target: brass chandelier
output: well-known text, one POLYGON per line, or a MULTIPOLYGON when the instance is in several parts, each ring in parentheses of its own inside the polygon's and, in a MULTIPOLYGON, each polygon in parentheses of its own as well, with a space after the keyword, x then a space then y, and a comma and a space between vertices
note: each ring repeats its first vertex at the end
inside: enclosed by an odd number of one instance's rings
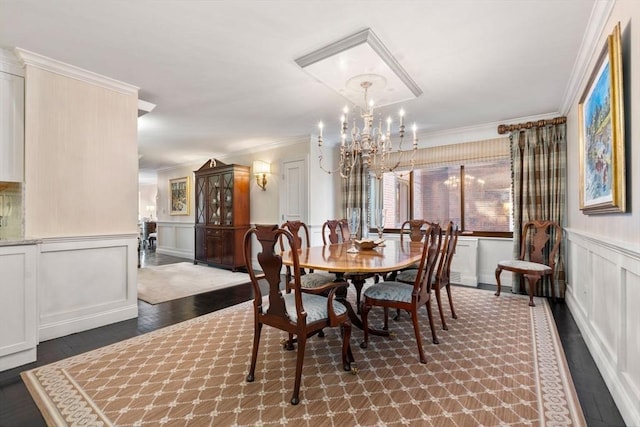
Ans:
MULTIPOLYGON (((361 129, 357 127, 355 117, 351 128, 349 128, 348 107, 344 108, 341 118, 340 145, 340 157, 337 169, 333 170, 326 168, 323 163, 323 132, 324 124, 320 121, 319 126, 318 146, 320 151, 319 160, 321 169, 330 174, 339 173, 342 178, 347 178, 355 166, 360 162, 367 167, 370 172, 374 173, 377 179, 381 179, 385 172, 393 172, 401 165, 405 152, 402 148, 405 133, 404 116, 404 110, 400 110, 399 114, 398 147, 394 149, 392 141, 391 128, 392 120, 389 116, 386 121, 386 132, 383 132, 382 117, 379 118, 378 126, 374 128, 374 114, 373 101, 368 101, 367 92, 372 85, 371 81, 364 81, 359 84, 364 90, 364 103, 366 110, 361 115, 363 122, 361 129)), ((415 155, 417 150, 416 123, 412 125, 413 137, 413 146, 411 152, 409 172, 414 169, 415 155)))

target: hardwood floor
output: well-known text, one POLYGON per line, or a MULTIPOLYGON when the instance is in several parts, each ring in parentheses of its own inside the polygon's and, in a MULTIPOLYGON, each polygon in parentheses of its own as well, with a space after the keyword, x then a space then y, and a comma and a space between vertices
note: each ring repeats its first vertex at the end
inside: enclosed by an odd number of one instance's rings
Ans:
MULTIPOLYGON (((138 318, 40 343, 38 347, 38 360, 34 363, 0 373, 0 427, 26 426, 33 427, 46 425, 36 406, 19 376, 20 372, 129 338, 254 298, 251 285, 247 284, 155 305, 148 304, 138 300, 139 314, 138 318)), ((624 426, 624 422, 594 362, 568 309, 564 303, 552 304, 552 309, 568 363, 587 422, 589 426, 624 426)), ((142 266, 167 264, 177 262, 184 262, 184 259, 158 254, 154 250, 146 249, 141 256, 142 266)), ((483 288, 492 288, 485 284, 483 288)))

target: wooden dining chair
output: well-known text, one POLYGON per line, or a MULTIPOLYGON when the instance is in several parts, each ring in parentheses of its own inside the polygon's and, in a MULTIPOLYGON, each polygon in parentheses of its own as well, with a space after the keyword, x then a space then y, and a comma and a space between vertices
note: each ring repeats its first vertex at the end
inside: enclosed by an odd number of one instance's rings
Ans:
MULTIPOLYGON (((347 221, 346 219, 341 219, 337 220, 326 220, 322 227, 322 235, 324 245, 344 243, 349 241, 350 237, 347 221)), ((360 308, 362 285, 356 285, 362 281, 373 276, 375 284, 379 282, 381 277, 385 278, 385 273, 356 274, 346 273, 341 276, 345 279, 352 282, 356 291, 356 305, 358 312, 360 308)))
MULTIPOLYGON (((452 318, 457 319, 457 315, 454 308, 450 286, 450 272, 451 264, 456 248, 459 228, 450 221, 447 225, 444 236, 444 241, 442 245, 435 274, 432 282, 432 286, 437 303, 443 330, 448 330, 441 301, 441 289, 445 288, 449 303, 452 318)), ((405 283, 414 283, 417 275, 417 269, 408 269, 397 274, 396 280, 405 283)))
POLYGON ((312 294, 301 292, 302 288, 296 238, 288 231, 280 228, 276 225, 257 225, 246 232, 244 239, 244 255, 247 270, 250 276, 254 294, 254 335, 250 368, 246 380, 252 383, 255 379, 255 372, 261 332, 264 324, 289 333, 289 343, 292 336, 296 336, 298 346, 293 390, 291 404, 295 405, 299 403, 299 393, 305 352, 306 340, 326 327, 340 327, 342 339, 342 364, 345 371, 351 371, 351 364, 354 360, 350 345, 351 326, 346 307, 335 300, 336 289, 347 284, 341 283, 333 283, 323 286, 323 292, 327 291, 327 296, 312 294), (287 241, 292 249, 293 270, 292 293, 281 292, 281 269, 283 265, 281 255, 275 251, 275 245, 283 239, 287 241), (260 248, 257 257, 258 262, 265 279, 268 283, 268 290, 265 296, 260 287, 252 261, 252 245, 255 236, 260 248))
MULTIPOLYGON (((419 326, 418 311, 420 307, 426 306, 433 341, 436 345, 438 341, 433 320, 431 304, 431 285, 437 257, 441 247, 441 230, 439 225, 433 224, 427 228, 423 245, 423 249, 416 280, 412 285, 396 281, 385 281, 372 285, 364 291, 361 311, 364 335, 364 340, 361 344, 361 348, 367 348, 369 336, 368 315, 372 307, 394 308, 408 311, 411 316, 419 354, 420 363, 426 363, 419 326)), ((387 319, 385 315, 385 323, 384 328, 388 329, 387 319)))
POLYGON ((495 274, 497 285, 496 297, 500 295, 501 289, 500 275, 503 269, 517 274, 521 274, 527 281, 529 285, 529 306, 535 306, 533 301, 534 289, 537 282, 545 276, 549 276, 552 297, 555 302, 555 260, 562 237, 562 229, 558 223, 553 221, 540 221, 534 220, 526 223, 523 227, 521 238, 521 249, 519 258, 514 260, 505 260, 498 262, 495 274))
POLYGON ((323 224, 322 229, 322 236, 324 245, 343 243, 349 241, 349 233, 347 224, 346 219, 341 219, 339 220, 328 220, 323 224))
MULTIPOLYGON (((336 280, 336 274, 325 272, 316 272, 312 269, 306 270, 300 268, 301 283, 303 291, 315 293, 319 293, 319 288, 336 280)), ((297 249, 306 246, 310 248, 310 235, 308 227, 304 222, 298 221, 287 221, 282 224, 282 228, 289 231, 294 237, 297 249)), ((290 289, 293 279, 292 267, 287 266, 285 270, 287 291, 290 289)), ((280 244, 282 252, 288 248, 285 240, 281 239, 280 244)))

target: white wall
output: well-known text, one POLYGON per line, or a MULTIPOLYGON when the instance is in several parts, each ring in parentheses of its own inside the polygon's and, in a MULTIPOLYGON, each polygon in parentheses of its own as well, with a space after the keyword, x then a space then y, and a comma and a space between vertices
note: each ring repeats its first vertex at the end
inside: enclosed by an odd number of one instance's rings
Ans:
POLYGON ((567 192, 568 217, 567 226, 567 303, 626 423, 640 426, 640 319, 637 304, 640 298, 640 173, 638 158, 640 143, 640 76, 633 66, 640 57, 640 31, 633 27, 632 21, 640 22, 640 2, 633 0, 619 0, 614 3, 611 13, 598 37, 598 46, 576 72, 581 78, 578 92, 567 114, 567 139, 568 143, 567 192), (585 215, 579 210, 579 164, 578 103, 606 39, 619 21, 622 29, 623 77, 628 165, 627 191, 631 191, 627 214, 585 215))
POLYGON ((157 219, 157 184, 140 184, 139 188, 138 211, 138 218, 141 219, 145 218, 154 220, 157 219))
POLYGON ((137 243, 138 169, 137 140, 137 88, 30 52, 18 51, 25 64, 25 236, 39 239, 37 269, 38 326, 41 339, 49 339, 131 318, 137 316, 137 243))
MULTIPOLYGON (((157 197, 158 203, 158 231, 157 252, 187 258, 193 258, 194 242, 195 208, 193 171, 198 170, 209 158, 204 158, 195 163, 158 171, 157 197), (189 176, 191 187, 190 215, 185 216, 169 216, 168 185, 170 179, 189 176)), ((259 188, 252 174, 250 186, 250 224, 282 223, 279 217, 280 183, 281 181, 280 160, 308 156, 312 146, 307 136, 281 143, 274 142, 268 149, 237 153, 235 155, 215 157, 226 164, 238 164, 251 167, 254 160, 263 160, 271 163, 271 170, 265 192, 259 188)), ((310 198, 311 220, 317 222, 332 215, 333 199, 330 189, 334 184, 333 176, 317 174, 317 158, 312 157, 310 168, 310 191, 323 196, 310 198)))

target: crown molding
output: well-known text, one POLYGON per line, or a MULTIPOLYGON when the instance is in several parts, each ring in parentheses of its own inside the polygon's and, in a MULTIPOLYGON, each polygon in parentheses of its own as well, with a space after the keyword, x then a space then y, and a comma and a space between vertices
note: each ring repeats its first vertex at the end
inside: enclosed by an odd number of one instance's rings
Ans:
POLYGON ((466 142, 488 139, 508 137, 508 136, 498 134, 497 130, 499 125, 509 123, 517 123, 550 119, 561 115, 557 112, 553 112, 543 114, 509 119, 496 122, 492 122, 476 125, 430 132, 418 133, 419 145, 420 148, 444 145, 456 144, 466 142))
POLYGON ((13 52, 5 49, 0 48, 0 71, 8 73, 22 77, 24 77, 24 71, 23 67, 21 63, 13 52))
POLYGON ((602 47, 599 40, 615 4, 615 0, 607 0, 605 1, 595 1, 587 27, 583 37, 581 45, 571 73, 569 82, 565 91, 564 100, 560 108, 561 115, 567 115, 569 111, 577 102, 576 100, 580 93, 581 85, 590 69, 589 65, 591 61, 598 53, 602 47))
POLYGON ((19 48, 15 48, 16 54, 23 64, 31 66, 101 87, 121 93, 126 94, 138 94, 139 88, 135 86, 71 65, 62 62, 42 55, 19 48))

